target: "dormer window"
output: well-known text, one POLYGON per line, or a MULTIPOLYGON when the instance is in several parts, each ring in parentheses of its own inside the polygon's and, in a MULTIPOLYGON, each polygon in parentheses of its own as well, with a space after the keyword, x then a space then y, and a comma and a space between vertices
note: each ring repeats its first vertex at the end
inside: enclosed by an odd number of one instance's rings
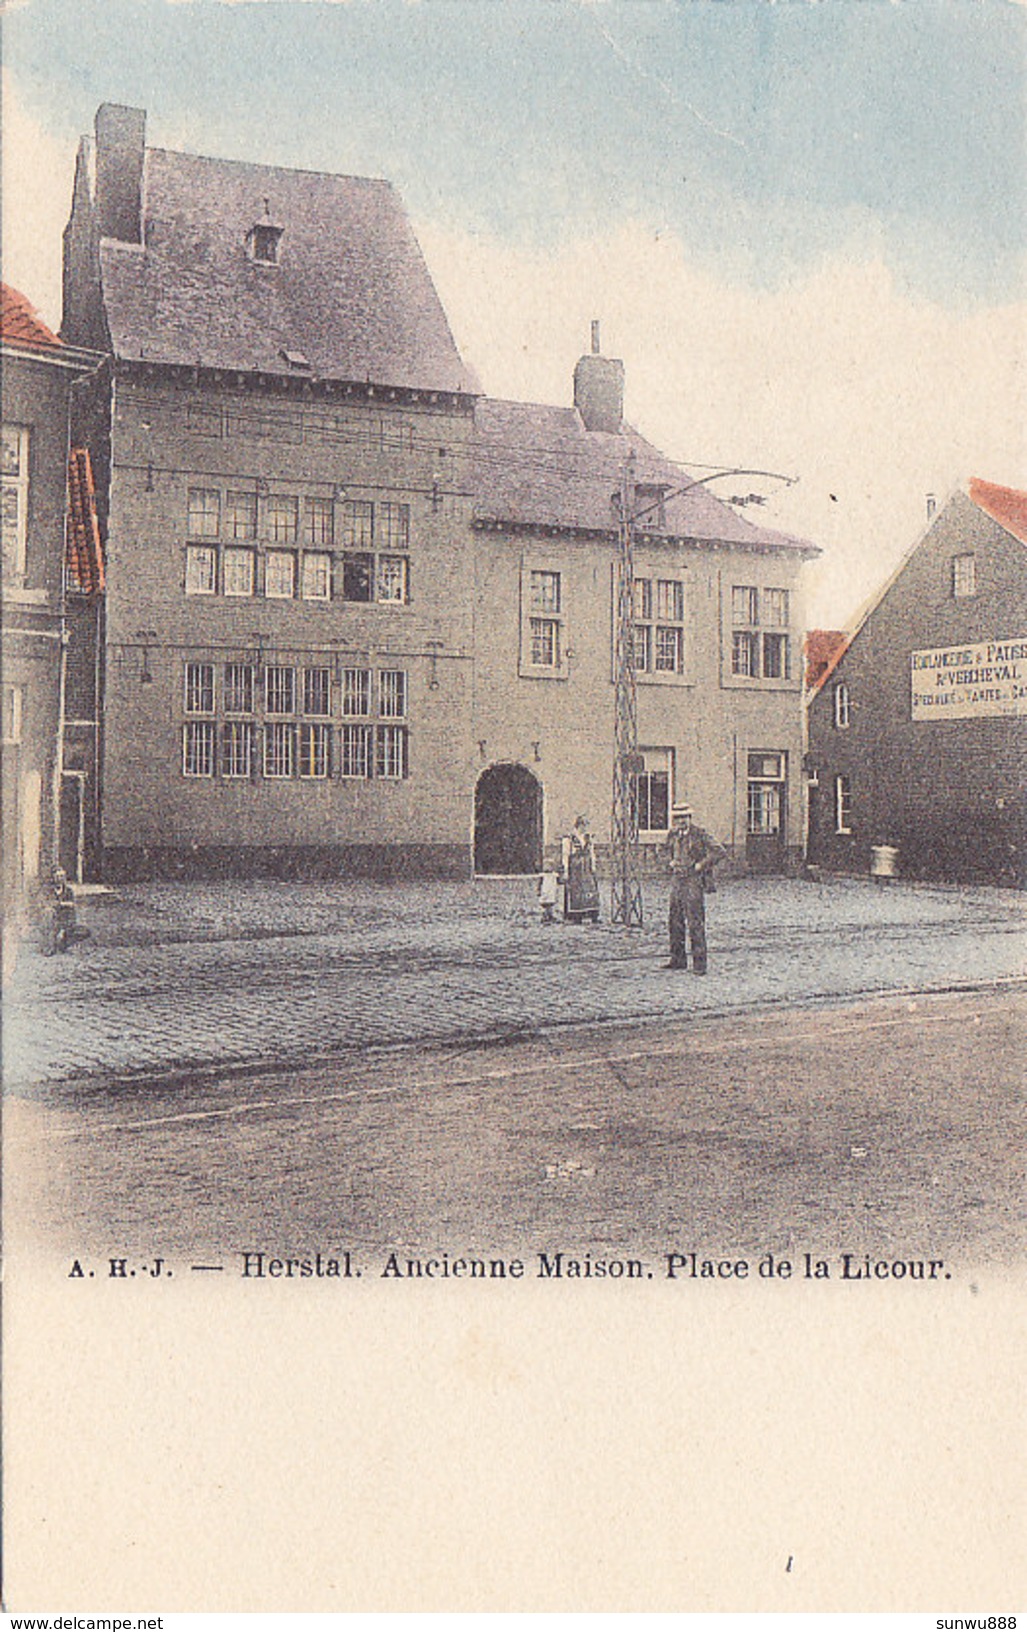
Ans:
POLYGON ((638 483, 634 489, 635 507, 634 518, 637 526, 644 529, 662 532, 666 527, 665 510, 666 488, 662 485, 638 483))
POLYGON ((263 221, 251 228, 247 238, 247 247, 250 258, 256 263, 266 265, 278 265, 280 240, 283 232, 282 228, 263 221))
MULTIPOLYGON (((668 488, 662 484, 649 484, 639 483, 634 486, 633 505, 631 517, 632 525, 641 529, 662 532, 666 526, 665 503, 668 488)), ((618 490, 611 494, 611 507, 614 517, 620 518, 623 498, 618 490)))

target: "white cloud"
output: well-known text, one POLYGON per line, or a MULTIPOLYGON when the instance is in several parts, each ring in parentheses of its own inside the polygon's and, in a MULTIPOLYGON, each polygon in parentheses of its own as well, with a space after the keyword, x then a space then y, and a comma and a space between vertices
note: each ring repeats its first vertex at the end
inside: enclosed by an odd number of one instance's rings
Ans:
POLYGON ((489 392, 532 400, 568 402, 574 361, 588 344, 590 318, 602 318, 603 350, 626 360, 628 417, 670 455, 685 462, 757 466, 801 477, 795 488, 780 488, 751 518, 807 536, 826 552, 807 575, 810 622, 844 625, 900 558, 924 526, 927 493, 943 499, 969 475, 1027 488, 1027 306, 958 314, 907 299, 882 264, 840 258, 775 292, 758 292, 722 283, 691 265, 681 239, 628 224, 610 238, 547 253, 516 249, 429 223, 420 225, 420 237, 457 338, 489 392))
POLYGON ((26 110, 9 74, 3 73, 3 149, 2 232, 4 281, 20 290, 52 328, 60 324, 62 234, 70 209, 74 170, 75 144, 62 142, 44 130, 26 110))
MULTIPOLYGON (((628 416, 665 451, 682 462, 755 466, 800 476, 797 487, 776 490, 753 518, 808 536, 826 552, 808 574, 810 621, 843 625, 914 540, 923 525, 927 492, 943 498, 970 474, 1027 489, 1027 306, 956 313, 908 299, 881 263, 840 258, 769 294, 727 284, 691 264, 681 239, 630 224, 604 240, 579 242, 547 254, 429 222, 419 222, 419 235, 458 342, 489 392, 529 400, 570 402, 573 362, 588 345, 590 319, 601 318, 604 350, 626 360, 628 416)), ((5 75, 3 206, 4 279, 22 290, 53 326, 60 322, 61 236, 70 204, 75 149, 40 128, 5 75)))

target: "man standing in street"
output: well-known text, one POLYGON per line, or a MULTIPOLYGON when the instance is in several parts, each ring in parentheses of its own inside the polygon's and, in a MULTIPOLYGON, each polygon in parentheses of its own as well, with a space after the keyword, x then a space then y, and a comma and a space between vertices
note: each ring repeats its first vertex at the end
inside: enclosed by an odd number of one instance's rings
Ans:
POLYGON ((672 827, 666 845, 672 876, 669 917, 670 959, 667 968, 687 969, 687 946, 691 951, 693 972, 700 976, 707 972, 707 955, 704 893, 713 888, 713 869, 727 854, 705 831, 693 824, 691 809, 685 806, 675 806, 672 813, 672 827))

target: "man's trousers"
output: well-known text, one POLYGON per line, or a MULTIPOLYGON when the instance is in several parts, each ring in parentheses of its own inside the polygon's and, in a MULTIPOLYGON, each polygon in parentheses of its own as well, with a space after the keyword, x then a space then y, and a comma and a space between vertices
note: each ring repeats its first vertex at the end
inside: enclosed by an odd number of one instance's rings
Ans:
POLYGON ((686 942, 690 946, 693 968, 696 973, 705 973, 707 964, 704 894, 700 878, 696 874, 680 873, 673 876, 669 912, 670 962, 673 967, 687 968, 686 942))

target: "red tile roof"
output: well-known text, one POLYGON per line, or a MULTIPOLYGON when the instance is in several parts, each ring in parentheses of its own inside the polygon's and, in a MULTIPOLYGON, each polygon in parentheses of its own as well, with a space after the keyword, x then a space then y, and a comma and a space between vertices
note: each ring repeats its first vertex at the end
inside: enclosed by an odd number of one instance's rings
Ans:
POLYGON ((972 478, 969 484, 969 496, 976 505, 1009 532, 1027 544, 1027 492, 1022 491, 972 478))
POLYGON ((848 632, 835 630, 814 629, 807 633, 805 643, 806 667, 806 685, 813 688, 823 678, 849 641, 848 632))
POLYGON ((8 285, 1 284, 2 298, 0 302, 0 339, 9 343, 32 347, 60 347, 61 342, 44 323, 26 297, 8 285))
POLYGON ((89 452, 84 448, 73 448, 69 458, 69 523, 67 546, 67 563, 72 582, 75 587, 89 594, 97 593, 105 587, 104 559, 96 509, 94 480, 89 452))

